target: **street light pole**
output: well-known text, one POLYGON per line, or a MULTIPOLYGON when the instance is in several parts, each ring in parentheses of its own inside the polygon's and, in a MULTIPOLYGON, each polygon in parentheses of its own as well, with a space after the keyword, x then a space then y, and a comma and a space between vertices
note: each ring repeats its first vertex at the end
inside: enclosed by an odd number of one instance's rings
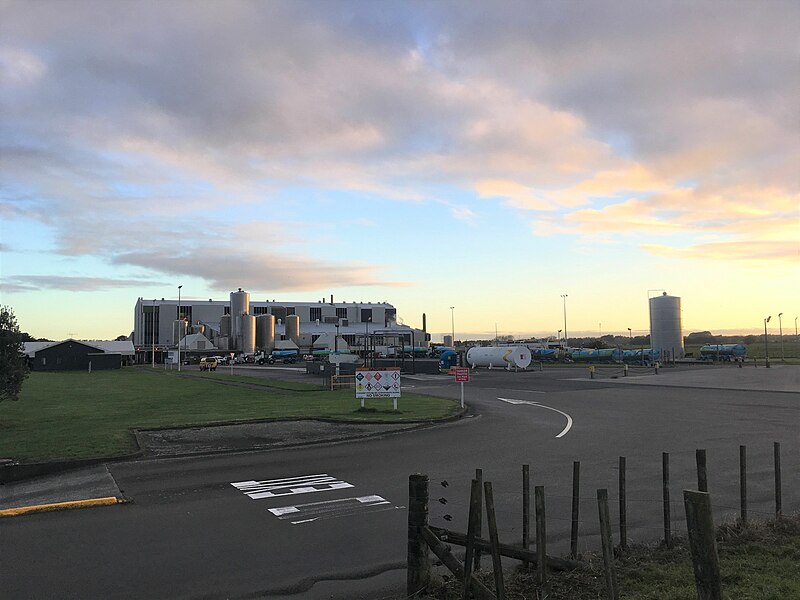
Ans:
POLYGON ((780 312, 779 314, 778 312, 779 324, 779 331, 781 351, 781 362, 785 362, 784 349, 784 343, 782 333, 782 312, 780 312))
MULTIPOLYGON (((178 371, 182 370, 181 369, 180 342, 180 324, 178 324, 177 333, 177 341, 176 345, 177 347, 178 367, 178 371)), ((181 295, 181 291, 182 285, 178 285, 178 303, 176 311, 176 320, 181 322, 180 315, 181 295)))
POLYGON ((796 343, 800 343, 800 337, 798 337, 798 317, 796 316, 794 320, 795 328, 796 339, 796 343))
POLYGON ((568 341, 567 324, 566 301, 568 294, 562 294, 561 296, 563 300, 564 322, 564 343, 566 347, 568 341))
POLYGON ((768 316, 768 317, 764 319, 764 333, 765 355, 765 362, 766 368, 770 368, 768 349, 767 324, 770 320, 772 316, 768 316))
POLYGON ((451 342, 453 346, 454 351, 455 350, 455 346, 454 325, 454 306, 450 306, 451 314, 451 342))
POLYGON ((152 345, 151 349, 152 359, 152 368, 155 369, 155 307, 156 301, 154 298, 151 310, 151 330, 152 345))

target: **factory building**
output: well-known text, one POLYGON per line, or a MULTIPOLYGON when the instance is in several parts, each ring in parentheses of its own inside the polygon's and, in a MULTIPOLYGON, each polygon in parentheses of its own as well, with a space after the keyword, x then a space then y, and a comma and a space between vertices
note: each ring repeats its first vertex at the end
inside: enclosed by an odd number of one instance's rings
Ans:
POLYGON ((241 289, 230 293, 229 300, 181 300, 180 307, 175 299, 137 299, 134 311, 133 344, 141 361, 149 360, 150 352, 155 348, 156 355, 176 348, 180 340, 182 350, 187 349, 197 352, 250 354, 257 351, 271 352, 276 349, 296 349, 302 354, 319 349, 364 349, 366 339, 369 347, 426 346, 431 337, 426 331, 398 324, 396 308, 385 302, 334 302, 333 297, 315 302, 291 302, 271 300, 251 300, 250 294, 241 289))
POLYGON ((661 296, 649 297, 650 332, 651 348, 659 353, 663 361, 682 359, 685 353, 682 331, 681 297, 670 296, 664 291, 661 296))

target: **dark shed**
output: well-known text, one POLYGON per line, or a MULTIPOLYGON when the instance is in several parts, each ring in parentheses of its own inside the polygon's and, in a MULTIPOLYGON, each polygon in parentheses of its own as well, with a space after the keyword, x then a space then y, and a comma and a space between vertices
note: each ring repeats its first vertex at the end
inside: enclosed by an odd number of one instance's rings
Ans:
POLYGON ((73 340, 67 340, 63 342, 51 345, 36 352, 31 365, 32 369, 37 371, 52 370, 88 370, 90 363, 93 370, 100 369, 112 369, 121 367, 122 357, 120 353, 106 353, 100 348, 73 340))

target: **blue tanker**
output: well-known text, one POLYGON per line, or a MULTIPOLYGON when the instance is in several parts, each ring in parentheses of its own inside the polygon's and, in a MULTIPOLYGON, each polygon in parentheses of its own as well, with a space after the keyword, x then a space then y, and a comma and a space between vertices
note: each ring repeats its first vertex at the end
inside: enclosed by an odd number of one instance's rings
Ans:
POLYGON ((577 349, 568 351, 567 355, 573 362, 621 362, 623 355, 621 350, 617 348, 609 349, 577 349))
POLYGON ((722 361, 743 360, 747 358, 747 347, 741 344, 713 344, 711 345, 705 345, 700 348, 700 358, 703 360, 718 360, 722 361))

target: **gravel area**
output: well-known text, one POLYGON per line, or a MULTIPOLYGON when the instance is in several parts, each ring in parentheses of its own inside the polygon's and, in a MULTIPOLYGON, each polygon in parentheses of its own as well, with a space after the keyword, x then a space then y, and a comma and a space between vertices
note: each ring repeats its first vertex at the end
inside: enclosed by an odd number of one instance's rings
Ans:
POLYGON ((338 423, 310 420, 297 420, 170 429, 138 431, 138 440, 147 457, 165 457, 224 452, 255 450, 355 439, 396 432, 420 427, 420 423, 390 424, 358 424, 338 423))

